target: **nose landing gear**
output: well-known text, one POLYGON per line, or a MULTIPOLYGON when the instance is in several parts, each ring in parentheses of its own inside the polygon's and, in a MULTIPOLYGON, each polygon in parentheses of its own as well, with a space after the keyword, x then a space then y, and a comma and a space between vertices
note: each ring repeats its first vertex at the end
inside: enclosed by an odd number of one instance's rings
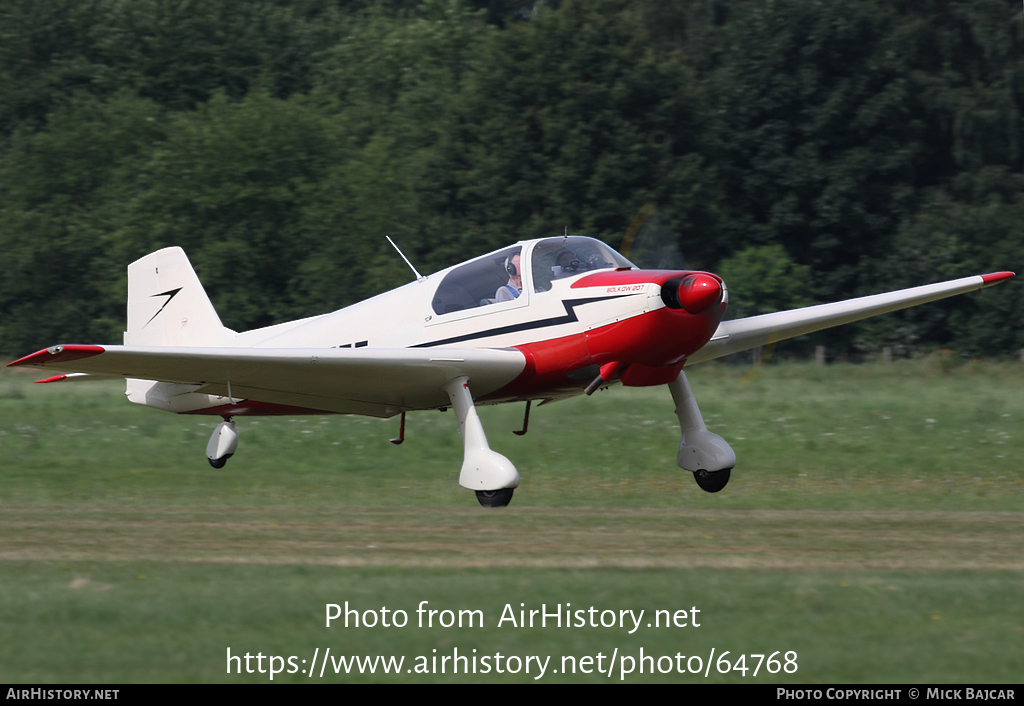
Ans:
POLYGON ((677 458, 677 464, 680 468, 693 472, 695 480, 701 489, 707 492, 714 493, 723 489, 728 482, 736 460, 735 454, 727 442, 719 436, 707 430, 701 414, 688 383, 684 372, 680 371, 676 380, 669 384, 670 390, 676 406, 676 413, 680 423, 682 437, 677 458))

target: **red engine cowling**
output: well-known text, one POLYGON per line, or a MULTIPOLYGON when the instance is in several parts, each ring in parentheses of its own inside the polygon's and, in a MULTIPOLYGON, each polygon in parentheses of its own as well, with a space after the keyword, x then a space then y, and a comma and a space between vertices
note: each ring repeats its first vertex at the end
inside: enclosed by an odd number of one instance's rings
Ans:
POLYGON ((695 273, 668 280, 662 286, 662 298, 668 308, 681 309, 695 315, 719 303, 722 299, 723 292, 721 282, 714 276, 704 273, 695 273))

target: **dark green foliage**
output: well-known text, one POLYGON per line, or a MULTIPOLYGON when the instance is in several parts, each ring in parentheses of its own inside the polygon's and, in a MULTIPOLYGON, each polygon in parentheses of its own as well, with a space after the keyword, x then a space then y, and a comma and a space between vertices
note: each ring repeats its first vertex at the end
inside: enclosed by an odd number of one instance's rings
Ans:
POLYGON ((145 184, 129 208, 130 223, 121 233, 124 250, 133 250, 131 259, 167 245, 181 245, 189 254, 226 326, 248 329, 298 317, 306 312, 295 296, 297 266, 311 255, 312 246, 301 217, 313 191, 339 157, 335 134, 325 116, 308 108, 309 100, 299 96, 286 100, 275 99, 258 89, 236 103, 220 93, 194 111, 175 114, 168 123, 166 140, 154 150, 138 176, 145 184))
MULTIPOLYGON (((328 0, 172 3, 161 0, 38 3, 15 0, 0 5, 0 348, 15 355, 59 341, 116 342, 123 327, 125 265, 152 249, 173 244, 185 247, 227 325, 241 329, 328 311, 409 281, 411 274, 383 239, 391 233, 421 271, 431 272, 518 239, 561 233, 564 227, 619 245, 638 210, 655 212, 637 237, 637 252, 682 252, 689 267, 722 270, 735 297, 734 316, 847 297, 994 270, 1024 270, 1024 25, 1018 4, 1003 0, 953 3, 696 0, 684 3, 464 1, 440 0, 338 3, 328 0)), ((1016 354, 1024 344, 1024 285, 1014 282, 993 290, 817 334, 836 356, 872 354, 884 345, 910 356, 944 345, 971 355, 1016 354)))
POLYGON ((488 44, 472 78, 453 144, 459 155, 449 157, 449 171, 457 177, 446 207, 464 215, 499 243, 512 238, 537 237, 561 232, 565 226, 618 244, 634 214, 647 200, 659 203, 659 215, 680 230, 693 226, 704 214, 708 194, 703 193, 704 161, 699 152, 700 100, 694 77, 678 52, 654 50, 647 39, 642 13, 621 2, 566 3, 557 11, 540 11, 530 22, 513 25, 488 44))
POLYGON ((717 270, 729 289, 728 318, 741 318, 806 306, 813 304, 811 272, 809 266, 795 264, 781 246, 777 245, 751 246, 723 260, 717 270))
POLYGON ((36 133, 16 132, 0 166, 3 198, 0 202, 0 250, 3 254, 0 288, 0 345, 9 352, 23 352, 60 342, 90 341, 119 342, 124 320, 126 262, 115 240, 116 231, 125 216, 124 207, 134 195, 134 177, 154 144, 162 139, 163 130, 158 111, 151 102, 121 93, 104 102, 90 97, 76 99, 50 117, 49 129, 36 133))
POLYGON ((848 296, 859 287, 859 261, 882 249, 900 219, 911 206, 913 170, 926 150, 914 120, 906 120, 909 98, 905 77, 895 69, 893 55, 896 50, 887 40, 889 16, 871 3, 818 3, 790 0, 781 2, 749 5, 742 20, 735 20, 724 39, 730 50, 714 73, 714 102, 721 117, 715 126, 730 207, 718 246, 724 254, 746 244, 782 243, 819 274, 819 294, 824 300, 848 296))
POLYGON ((40 3, 29 0, 12 0, 0 4, 0 73, 4 87, 0 94, 0 135, 24 124, 34 127, 45 123, 48 112, 77 92, 107 97, 126 87, 172 110, 187 110, 208 99, 219 90, 240 98, 260 76, 267 76, 275 94, 282 97, 309 89, 316 53, 335 43, 339 14, 328 1, 310 0, 291 2, 212 0, 193 2, 94 0, 86 3, 68 0, 40 3))
MULTIPOLYGON (((889 284, 901 287, 929 279, 946 279, 1003 270, 1024 272, 1024 240, 1021 236, 1024 219, 1024 176, 1002 167, 986 167, 973 174, 963 174, 951 182, 948 190, 937 191, 921 211, 898 232, 891 255, 880 265, 880 272, 887 276, 889 284)), ((996 289, 943 302, 938 306, 907 310, 894 317, 880 319, 873 324, 882 342, 909 350, 921 342, 937 343, 972 355, 981 355, 990 350, 1018 351, 1024 348, 1024 327, 1020 316, 1024 309, 1024 287, 1017 279, 996 289)))

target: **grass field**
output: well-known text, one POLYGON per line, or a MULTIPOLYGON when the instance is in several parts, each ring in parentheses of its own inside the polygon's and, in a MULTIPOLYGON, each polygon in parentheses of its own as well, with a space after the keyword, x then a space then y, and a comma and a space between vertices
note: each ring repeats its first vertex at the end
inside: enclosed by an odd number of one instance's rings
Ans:
POLYGON ((689 377, 708 425, 733 445, 740 461, 726 490, 709 495, 673 464, 679 432, 666 389, 617 389, 534 409, 529 434, 516 438, 522 407, 485 408, 480 412, 493 447, 515 461, 523 480, 509 509, 485 510, 456 483, 462 448, 451 412, 410 414, 405 445, 390 445, 398 421, 340 417, 241 419, 239 451, 221 471, 211 470, 202 454, 215 420, 166 414, 130 405, 117 383, 31 385, 32 377, 7 373, 0 378, 0 622, 0 682, 269 681, 267 673, 226 674, 226 653, 295 656, 295 665, 322 654, 404 656, 402 674, 336 674, 279 673, 273 681, 534 681, 539 669, 473 675, 406 672, 447 655, 551 656, 541 681, 928 682, 1018 682, 1024 657, 1024 477, 1019 461, 1024 443, 1024 365, 954 364, 940 358, 873 366, 779 364, 756 369, 710 364, 694 368, 689 377), (507 603, 514 612, 569 604, 575 609, 646 611, 639 627, 539 627, 497 626, 507 603), (360 611, 405 610, 410 618, 405 628, 325 626, 325 603, 346 603, 360 611), (718 674, 722 651, 732 666, 740 655, 796 652, 797 672, 742 669, 718 674), (428 608, 481 611, 484 627, 418 627, 416 608, 423 600, 428 608), (622 673, 642 650, 664 668, 679 655, 715 664, 700 674, 622 673), (700 627, 646 627, 657 611, 689 610, 698 607, 700 627), (601 653, 606 674, 582 673, 581 657, 601 653), (563 674, 563 656, 577 659, 576 674, 563 674))

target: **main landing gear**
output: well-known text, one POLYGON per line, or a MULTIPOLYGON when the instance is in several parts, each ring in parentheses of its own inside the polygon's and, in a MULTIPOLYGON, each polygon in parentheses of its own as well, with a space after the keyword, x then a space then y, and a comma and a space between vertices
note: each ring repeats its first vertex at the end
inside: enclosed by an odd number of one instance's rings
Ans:
POLYGON ((226 418, 214 429, 207 446, 206 454, 211 467, 218 469, 223 468, 227 461, 237 449, 238 443, 238 433, 234 423, 230 418, 226 418))
POLYGON ((676 408, 682 435, 677 461, 679 467, 693 472, 695 480, 701 489, 713 493, 722 490, 727 484, 736 461, 735 453, 726 441, 719 436, 707 430, 702 417, 687 380, 684 372, 680 371, 679 376, 669 386, 676 408))
POLYGON ((459 485, 475 491, 480 504, 486 507, 505 507, 511 500, 514 488, 519 485, 519 474, 513 464, 504 456, 491 450, 475 407, 468 385, 468 377, 460 375, 443 388, 449 396, 459 424, 459 430, 464 442, 464 459, 460 474, 459 485))

